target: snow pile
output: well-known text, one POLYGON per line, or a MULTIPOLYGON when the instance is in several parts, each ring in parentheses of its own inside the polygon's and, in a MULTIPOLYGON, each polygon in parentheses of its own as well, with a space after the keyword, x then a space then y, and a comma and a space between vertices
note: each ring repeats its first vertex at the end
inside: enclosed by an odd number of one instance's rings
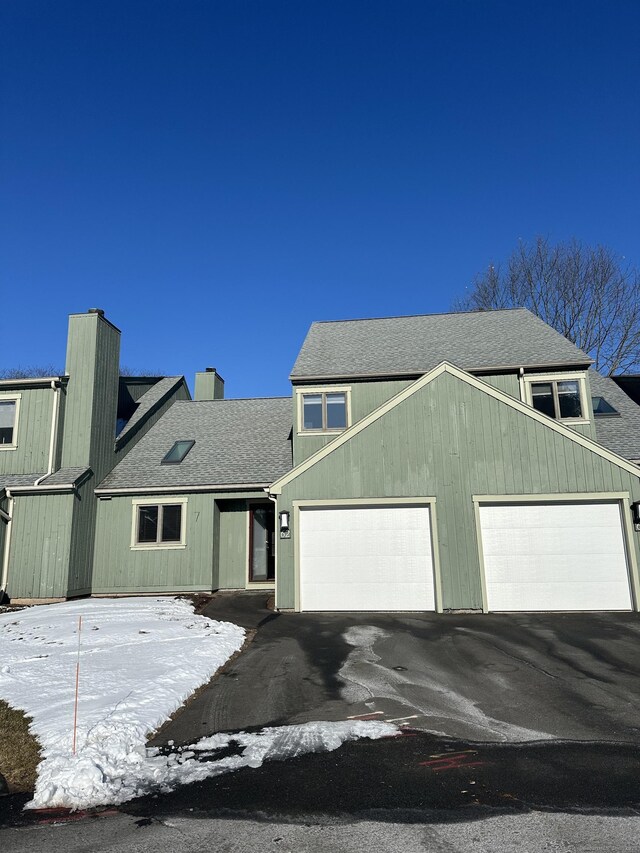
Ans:
POLYGON ((164 754, 158 749, 145 749, 134 745, 128 746, 123 739, 112 737, 103 749, 86 750, 75 758, 68 756, 57 756, 40 775, 36 797, 29 807, 60 806, 82 809, 108 804, 116 805, 146 794, 170 792, 180 785, 196 782, 246 767, 258 768, 266 760, 284 760, 308 753, 333 751, 347 741, 365 737, 372 739, 398 735, 398 729, 391 724, 365 721, 346 721, 342 722, 314 722, 298 725, 263 729, 256 733, 220 734, 205 738, 181 751, 164 754), (218 759, 217 754, 228 751, 234 753, 218 759))
POLYGON ((119 804, 148 793, 172 791, 175 787, 246 767, 257 767, 267 760, 282 760, 311 752, 332 751, 346 741, 364 737, 373 739, 398 734, 395 725, 369 721, 319 722, 263 730, 257 733, 219 734, 203 739, 184 750, 168 754, 144 747, 149 734, 157 728, 244 643, 244 629, 229 623, 217 622, 195 615, 187 601, 169 598, 134 598, 111 600, 89 600, 46 606, 0 615, 0 697, 33 717, 32 730, 42 745, 43 759, 38 769, 36 789, 30 808, 61 807, 80 809, 109 804, 119 804), (72 752, 78 617, 82 615, 77 743, 76 756, 72 752))
POLYGON ((0 698, 34 718, 31 728, 42 746, 42 756, 32 808, 63 806, 81 808, 99 804, 123 802, 147 790, 154 781, 162 781, 169 760, 149 764, 145 745, 148 735, 163 723, 243 645, 245 633, 241 627, 195 615, 189 602, 173 598, 127 598, 112 600, 88 600, 36 607, 0 615, 0 698), (72 754, 75 682, 79 615, 82 619, 77 741, 77 755, 72 754))
POLYGON ((337 749, 345 742, 362 738, 377 739, 398 735, 398 728, 390 723, 352 720, 335 722, 313 722, 296 725, 266 728, 256 733, 219 734, 203 738, 187 748, 205 759, 215 758, 217 753, 232 746, 239 750, 239 754, 215 760, 216 772, 225 772, 247 766, 258 767, 268 760, 284 760, 313 752, 328 752, 337 749))

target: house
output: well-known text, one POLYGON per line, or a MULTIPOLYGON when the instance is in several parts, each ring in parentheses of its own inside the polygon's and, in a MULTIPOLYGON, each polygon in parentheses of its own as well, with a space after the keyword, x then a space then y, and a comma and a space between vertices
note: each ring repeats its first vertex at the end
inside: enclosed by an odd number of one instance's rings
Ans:
POLYGON ((91 593, 96 511, 95 487, 176 400, 189 399, 189 392, 183 377, 146 377, 124 378, 119 376, 120 333, 98 309, 69 317, 65 376, 0 380, 0 599, 5 592, 13 599, 62 599, 91 593))
MULTIPOLYGON (((203 591, 218 589, 273 589, 279 610, 410 610, 421 611, 638 610, 640 528, 640 409, 614 382, 597 375, 588 356, 525 309, 326 322, 312 324, 291 373, 291 398, 223 399, 221 378, 212 370, 197 374, 193 402, 185 395, 171 399, 159 417, 152 417, 125 451, 93 473, 94 552, 80 568, 90 583, 69 587, 63 595, 203 591)), ((23 565, 12 569, 16 532, 7 548, 10 596, 39 597, 23 565)))

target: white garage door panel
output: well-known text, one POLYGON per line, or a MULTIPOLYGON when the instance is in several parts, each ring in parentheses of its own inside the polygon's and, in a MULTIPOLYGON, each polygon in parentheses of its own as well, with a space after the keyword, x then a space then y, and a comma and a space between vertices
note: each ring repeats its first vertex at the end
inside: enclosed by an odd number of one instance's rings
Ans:
POLYGON ((479 508, 488 608, 495 611, 608 610, 630 610, 632 606, 627 561, 618 502, 605 503, 521 504, 484 505, 479 508))
POLYGON ((429 507, 425 506, 398 506, 301 508, 300 515, 300 605, 302 610, 415 610, 435 610, 435 603, 429 507))

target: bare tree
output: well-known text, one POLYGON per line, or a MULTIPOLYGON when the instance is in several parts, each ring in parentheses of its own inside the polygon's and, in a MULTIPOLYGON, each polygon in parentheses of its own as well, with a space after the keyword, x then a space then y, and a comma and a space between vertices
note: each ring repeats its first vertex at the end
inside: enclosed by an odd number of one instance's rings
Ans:
POLYGON ((0 379, 14 380, 29 378, 56 377, 64 374, 54 366, 48 364, 43 366, 29 366, 23 367, 19 366, 12 368, 0 369, 0 379))
POLYGON ((544 237, 537 237, 533 243, 520 242, 503 267, 493 264, 475 278, 470 293, 454 302, 454 310, 484 310, 515 307, 526 307, 591 356, 597 369, 606 375, 629 371, 640 366, 640 274, 609 248, 600 245, 589 247, 576 240, 554 244, 544 237))

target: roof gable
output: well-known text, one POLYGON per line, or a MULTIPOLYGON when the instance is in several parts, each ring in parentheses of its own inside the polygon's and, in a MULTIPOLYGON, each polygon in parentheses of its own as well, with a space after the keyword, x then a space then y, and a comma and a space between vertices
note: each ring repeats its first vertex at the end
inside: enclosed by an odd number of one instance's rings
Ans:
POLYGON ((343 445, 397 406, 445 373, 449 374, 494 398, 565 437, 640 478, 640 467, 559 422, 540 413, 531 407, 470 374, 447 362, 443 362, 430 371, 341 434, 324 447, 292 469, 272 484, 269 490, 271 494, 280 494, 284 486, 343 445))

